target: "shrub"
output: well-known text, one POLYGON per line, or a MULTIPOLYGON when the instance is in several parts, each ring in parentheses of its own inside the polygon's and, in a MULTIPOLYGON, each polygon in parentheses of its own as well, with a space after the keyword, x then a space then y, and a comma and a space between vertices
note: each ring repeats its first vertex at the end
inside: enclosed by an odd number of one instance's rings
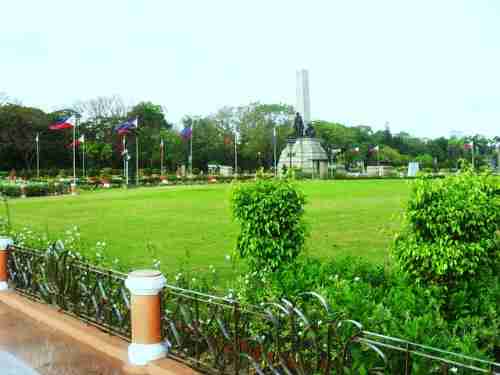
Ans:
POLYGON ((500 260, 499 244, 496 233, 499 229, 500 219, 500 197, 497 192, 499 185, 495 178, 486 174, 477 175, 468 170, 458 175, 447 177, 441 180, 435 179, 420 178, 415 182, 406 211, 404 228, 395 241, 393 248, 393 254, 402 269, 418 282, 426 285, 437 284, 448 288, 455 288, 461 283, 471 281, 475 278, 490 273, 500 260))
POLYGON ((0 190, 3 195, 10 197, 20 197, 21 195, 21 188, 19 185, 13 184, 2 184, 4 185, 0 185, 0 190))
POLYGON ((25 186, 25 192, 27 197, 41 196, 45 196, 48 195, 49 191, 49 187, 47 183, 30 183, 25 186))
POLYGON ((251 270, 261 274, 279 269, 282 265, 292 262, 300 253, 304 245, 306 230, 302 217, 304 212, 305 196, 288 179, 282 180, 259 180, 251 184, 237 184, 233 190, 231 201, 233 214, 241 227, 237 242, 237 251, 241 257, 247 260, 251 270))
POLYGON ((96 177, 100 175, 100 170, 95 168, 89 168, 87 171, 87 176, 92 177, 96 177))
POLYGON ((263 277, 252 273, 246 273, 239 278, 234 285, 238 300, 243 304, 257 305, 279 301, 285 299, 299 304, 304 293, 315 292, 324 297, 334 313, 340 319, 352 319, 361 323, 366 330, 385 335, 403 338, 418 343, 484 358, 493 359, 500 340, 500 320, 496 302, 500 296, 500 287, 498 281, 488 287, 481 285, 484 292, 476 294, 474 298, 468 300, 457 294, 455 298, 461 300, 462 315, 450 320, 443 312, 443 308, 446 292, 436 286, 426 287, 417 285, 410 280, 405 273, 369 263, 361 258, 339 257, 333 260, 323 260, 307 257, 300 257, 297 261, 263 277), (472 313, 471 308, 478 310, 472 313))

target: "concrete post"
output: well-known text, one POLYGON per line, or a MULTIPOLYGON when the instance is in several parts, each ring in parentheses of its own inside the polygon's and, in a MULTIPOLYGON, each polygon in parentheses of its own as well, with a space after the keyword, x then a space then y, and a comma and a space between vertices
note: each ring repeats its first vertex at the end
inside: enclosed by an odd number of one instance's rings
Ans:
POLYGON ((8 238, 0 238, 0 292, 8 290, 8 270, 7 266, 8 256, 7 248, 11 245, 13 245, 12 239, 8 238))
POLYGON ((129 346, 128 351, 129 362, 134 365, 145 365, 149 362, 164 357, 168 351, 161 341, 160 291, 166 284, 166 279, 159 271, 153 270, 139 270, 130 273, 125 282, 126 287, 131 291, 131 318, 132 342, 129 346))

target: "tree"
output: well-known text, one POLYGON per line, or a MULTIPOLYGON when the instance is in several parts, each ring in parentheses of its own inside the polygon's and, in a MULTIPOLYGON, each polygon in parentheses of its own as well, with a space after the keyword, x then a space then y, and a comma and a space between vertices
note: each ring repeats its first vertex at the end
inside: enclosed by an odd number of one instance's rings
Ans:
POLYGON ((1 146, 0 153, 2 156, 2 164, 6 168, 16 168, 23 167, 29 170, 32 168, 36 150, 35 138, 37 133, 42 132, 47 132, 49 123, 47 115, 42 111, 38 109, 14 104, 7 104, 0 107, 0 142, 1 146))
POLYGON ((109 161, 113 153, 111 144, 93 141, 87 141, 85 145, 85 150, 88 156, 92 159, 94 163, 93 168, 103 168, 109 165, 109 161))
POLYGON ((273 139, 273 129, 276 128, 277 140, 276 139, 277 157, 279 157, 279 153, 285 146, 287 138, 292 131, 292 124, 291 117, 294 113, 292 107, 284 104, 267 104, 253 103, 247 106, 238 107, 237 112, 237 120, 240 137, 240 164, 243 169, 256 169, 259 164, 265 168, 271 168, 273 165, 274 152, 273 139))
POLYGON ((89 100, 76 102, 73 106, 73 109, 85 117, 99 123, 104 120, 107 120, 111 118, 123 118, 126 116, 128 109, 121 97, 117 95, 110 96, 100 96, 89 100))
POLYGON ((382 161, 389 162, 394 165, 401 165, 403 161, 402 155, 395 149, 389 146, 385 145, 379 149, 379 160, 382 161))
POLYGON ((434 159, 433 158, 430 154, 421 154, 423 155, 419 155, 416 157, 416 161, 419 162, 420 165, 425 168, 432 168, 434 159))
POLYGON ((140 160, 142 160, 143 165, 146 165, 146 161, 149 161, 149 167, 153 168, 155 164, 159 165, 159 159, 160 131, 169 129, 173 126, 167 122, 164 108, 160 105, 148 101, 138 103, 128 112, 127 117, 130 118, 137 118, 139 126, 138 129, 140 148, 140 160))
POLYGON ((74 104, 72 109, 81 115, 82 119, 78 130, 80 134, 84 134, 89 143, 92 142, 95 150, 103 150, 107 149, 104 145, 110 145, 111 151, 111 155, 104 157, 100 152, 96 152, 89 154, 91 160, 95 165, 95 167, 102 166, 105 159, 109 163, 108 166, 119 167, 122 165, 122 158, 119 150, 121 150, 121 138, 116 134, 115 127, 126 119, 128 108, 123 99, 116 94, 111 96, 101 96, 84 101, 80 101, 74 104))
POLYGON ((444 287, 449 291, 469 282, 473 283, 476 279, 493 272, 500 262, 499 254, 500 246, 499 235, 500 223, 500 200, 498 196, 499 186, 494 177, 486 174, 478 175, 467 169, 460 174, 447 177, 441 180, 422 178, 415 182, 406 211, 403 229, 394 242, 393 253, 400 266, 417 282, 427 285, 438 285, 444 287))

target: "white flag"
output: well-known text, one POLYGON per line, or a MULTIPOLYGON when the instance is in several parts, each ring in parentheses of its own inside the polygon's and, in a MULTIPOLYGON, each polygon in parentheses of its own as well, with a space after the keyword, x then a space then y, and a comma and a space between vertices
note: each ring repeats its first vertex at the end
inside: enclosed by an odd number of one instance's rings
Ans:
POLYGON ((84 134, 80 136, 78 140, 79 140, 80 143, 84 143, 85 141, 85 136, 84 134))

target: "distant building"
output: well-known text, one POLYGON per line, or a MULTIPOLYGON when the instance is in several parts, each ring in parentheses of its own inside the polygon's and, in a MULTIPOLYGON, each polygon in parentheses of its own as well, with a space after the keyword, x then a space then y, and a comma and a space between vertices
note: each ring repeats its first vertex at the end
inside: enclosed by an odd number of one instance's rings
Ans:
POLYGON ((209 175, 218 175, 226 177, 232 176, 233 174, 233 168, 232 166, 228 166, 216 164, 208 164, 208 171, 209 175))

